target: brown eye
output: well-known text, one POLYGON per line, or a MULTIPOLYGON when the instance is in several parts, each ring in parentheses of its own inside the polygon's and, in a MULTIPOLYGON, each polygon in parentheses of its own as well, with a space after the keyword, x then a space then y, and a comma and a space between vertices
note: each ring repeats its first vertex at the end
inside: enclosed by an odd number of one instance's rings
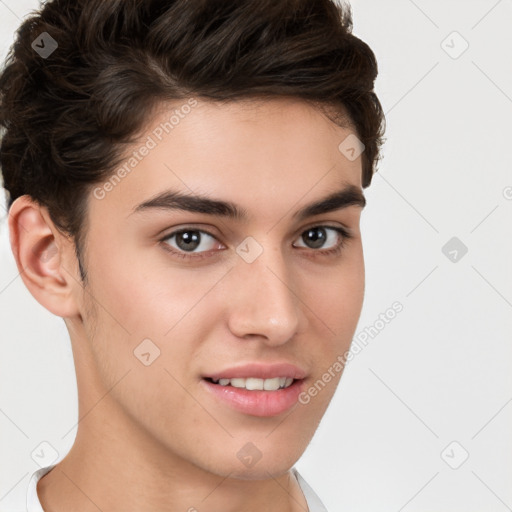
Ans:
POLYGON ((325 248, 327 250, 340 247, 343 243, 343 239, 351 237, 344 229, 339 227, 327 226, 314 226, 302 233, 301 238, 306 247, 317 250, 325 248), (329 246, 325 247, 326 243, 329 246))
POLYGON ((205 231, 193 228, 187 228, 174 231, 161 240, 167 248, 170 251, 184 257, 190 257, 185 253, 196 254, 201 257, 203 252, 207 252, 216 246, 218 243, 215 237, 211 234, 205 231), (169 243, 172 239, 175 239, 173 244, 169 243), (203 250, 197 251, 195 250, 201 247, 203 250))

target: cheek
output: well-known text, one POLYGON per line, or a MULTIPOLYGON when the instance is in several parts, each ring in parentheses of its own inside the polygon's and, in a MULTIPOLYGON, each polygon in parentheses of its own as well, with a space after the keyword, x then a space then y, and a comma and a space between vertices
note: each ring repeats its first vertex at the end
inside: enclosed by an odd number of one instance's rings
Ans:
POLYGON ((341 260, 339 264, 324 268, 317 273, 311 274, 306 273, 302 280, 303 298, 305 304, 309 307, 317 321, 323 323, 325 332, 337 347, 349 344, 358 323, 363 303, 365 282, 364 263, 361 250, 354 250, 350 257, 341 260))
POLYGON ((142 268, 121 258, 114 263, 102 259, 102 269, 91 274, 91 286, 97 318, 87 320, 96 324, 92 341, 93 356, 104 389, 111 390, 110 395, 130 418, 164 443, 165 432, 186 430, 190 428, 190 419, 194 418, 197 428, 203 429, 210 427, 209 419, 201 408, 190 396, 195 377, 190 370, 204 340, 210 330, 210 320, 219 316, 211 312, 216 305, 210 301, 202 299, 220 277, 214 275, 201 280, 186 272, 142 268))
POLYGON ((304 290, 308 290, 307 294, 303 292, 307 308, 303 309, 310 319, 311 339, 316 339, 314 353, 305 338, 304 352, 308 354, 317 371, 307 384, 301 405, 307 413, 306 417, 317 418, 322 417, 336 390, 344 369, 344 363, 360 317, 364 295, 364 264, 361 251, 354 251, 351 258, 346 258, 338 265, 323 270, 315 275, 306 275, 302 284, 304 290))
MULTIPOLYGON (((226 269, 219 268, 206 272, 174 268, 164 262, 151 262, 137 261, 120 254, 101 259, 101 267, 97 266, 91 276, 99 316, 97 329, 98 337, 93 344, 98 365, 102 370, 104 383, 110 388, 129 369, 146 372, 139 376, 143 381, 153 379, 151 389, 169 389, 177 385, 170 375, 185 384, 196 376, 186 372, 192 361, 199 357, 203 341, 207 339, 221 313, 222 302, 212 300, 216 285, 226 273, 226 269), (153 361, 146 368, 143 359, 153 361)), ((172 392, 179 395, 177 388, 172 392)))
POLYGON ((304 290, 308 289, 305 302, 308 307, 304 311, 310 316, 312 335, 317 341, 313 353, 310 346, 303 350, 313 358, 317 371, 307 384, 301 398, 300 407, 305 418, 322 418, 333 397, 344 370, 344 362, 358 323, 363 304, 365 279, 362 253, 358 251, 357 256, 346 260, 338 266, 315 276, 308 276, 303 284, 304 290))
POLYGON ((137 261, 136 251, 132 249, 107 259, 102 259, 94 274, 96 287, 105 312, 115 319, 114 328, 134 336, 155 336, 161 338, 168 335, 177 325, 187 321, 188 315, 200 302, 210 289, 222 276, 222 272, 211 271, 205 274, 175 267, 165 263, 165 258, 149 259, 142 253, 137 261))

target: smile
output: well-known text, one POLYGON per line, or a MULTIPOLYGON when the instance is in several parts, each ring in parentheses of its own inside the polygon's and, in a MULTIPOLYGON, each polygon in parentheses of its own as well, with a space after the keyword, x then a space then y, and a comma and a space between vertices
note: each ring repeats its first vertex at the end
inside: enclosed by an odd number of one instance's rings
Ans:
POLYGON ((278 377, 265 379, 248 377, 250 378, 234 378, 230 379, 226 378, 214 379, 210 379, 212 382, 221 386, 231 386, 237 388, 243 388, 249 390, 256 390, 275 391, 281 389, 287 388, 293 383, 294 379, 290 377, 278 377))
POLYGON ((222 409, 227 408, 248 415, 259 417, 270 417, 280 415, 298 404, 298 398, 304 387, 304 380, 287 377, 277 377, 265 379, 257 378, 222 378, 215 382, 213 378, 201 378, 200 383, 216 405, 222 409))

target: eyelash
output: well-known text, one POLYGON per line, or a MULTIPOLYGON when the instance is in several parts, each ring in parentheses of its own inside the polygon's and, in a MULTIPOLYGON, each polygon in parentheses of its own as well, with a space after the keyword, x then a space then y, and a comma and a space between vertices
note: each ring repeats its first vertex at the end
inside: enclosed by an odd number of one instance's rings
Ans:
MULTIPOLYGON (((183 251, 179 251, 171 247, 167 244, 165 242, 174 236, 185 232, 192 231, 202 233, 216 239, 214 235, 204 230, 190 227, 188 228, 182 228, 170 233, 160 240, 165 250, 178 257, 187 260, 201 260, 208 256, 209 251, 205 251, 198 253, 188 253, 183 251)), ((345 229, 337 226, 323 225, 316 225, 306 229, 301 235, 312 229, 321 228, 326 228, 334 230, 341 235, 341 240, 336 247, 327 250, 311 249, 314 253, 319 253, 319 255, 323 257, 336 256, 340 254, 345 247, 346 241, 354 237, 345 229)))

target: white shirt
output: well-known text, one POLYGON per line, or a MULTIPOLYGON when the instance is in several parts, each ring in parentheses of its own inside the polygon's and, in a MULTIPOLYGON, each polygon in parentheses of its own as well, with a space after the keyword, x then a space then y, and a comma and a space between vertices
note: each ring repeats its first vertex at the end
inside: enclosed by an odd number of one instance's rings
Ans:
MULTIPOLYGON (((27 512, 44 512, 37 494, 37 483, 43 476, 56 466, 58 462, 53 464, 39 469, 32 473, 29 482, 27 496, 27 512)), ((294 467, 292 470, 297 479, 305 498, 310 512, 327 512, 327 510, 317 495, 302 477, 294 467)))

